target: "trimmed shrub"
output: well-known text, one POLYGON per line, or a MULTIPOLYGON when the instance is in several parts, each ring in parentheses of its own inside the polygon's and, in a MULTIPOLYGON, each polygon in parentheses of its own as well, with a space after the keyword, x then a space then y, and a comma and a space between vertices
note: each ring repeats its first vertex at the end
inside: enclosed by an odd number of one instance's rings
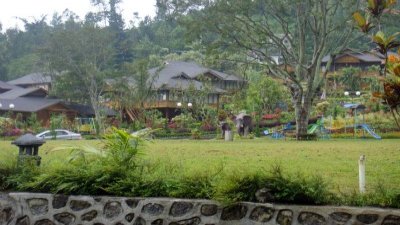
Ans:
POLYGON ((256 196, 257 191, 263 188, 267 189, 271 198, 270 201, 295 204, 326 204, 330 202, 334 199, 334 195, 328 190, 328 186, 320 176, 309 177, 299 174, 295 176, 284 176, 279 167, 275 167, 270 174, 266 173, 241 176, 235 175, 230 176, 226 182, 220 186, 217 192, 217 199, 225 202, 248 201, 254 202, 257 201, 256 196))

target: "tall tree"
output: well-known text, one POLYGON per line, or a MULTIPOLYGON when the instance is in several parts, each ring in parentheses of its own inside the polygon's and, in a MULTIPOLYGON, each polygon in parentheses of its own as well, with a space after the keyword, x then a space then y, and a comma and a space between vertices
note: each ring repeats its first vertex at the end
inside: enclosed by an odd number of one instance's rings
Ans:
POLYGON ((185 21, 191 34, 197 34, 200 39, 209 41, 210 51, 218 54, 223 51, 241 52, 249 57, 253 58, 253 63, 264 66, 270 75, 283 79, 291 91, 291 95, 296 114, 297 136, 299 140, 307 135, 307 127, 312 104, 320 88, 323 78, 320 67, 321 61, 324 56, 343 47, 343 43, 347 44, 348 34, 352 30, 345 24, 358 4, 357 0, 340 1, 336 0, 217 0, 213 1, 205 0, 180 1, 172 0, 170 2, 179 2, 183 4, 175 4, 178 13, 186 15, 185 21), (213 39, 208 38, 213 35, 213 39))
POLYGON ((133 54, 131 44, 132 46, 132 41, 128 38, 128 34, 124 30, 124 22, 121 14, 117 10, 118 5, 122 0, 109 0, 109 10, 107 14, 109 23, 109 28, 114 36, 115 59, 115 65, 119 70, 124 63, 130 63, 133 59, 133 54))
POLYGON ((1 34, 2 28, 1 22, 0 24, 0 80, 7 80, 7 61, 9 60, 7 56, 7 49, 8 51, 7 44, 7 37, 2 32, 1 34))
POLYGON ((144 104, 149 101, 154 94, 153 89, 153 84, 156 76, 149 74, 148 69, 148 61, 145 59, 141 60, 138 60, 133 63, 125 64, 123 69, 123 73, 128 75, 115 80, 117 81, 112 86, 113 92, 111 97, 121 111, 125 111, 129 117, 131 121, 138 120, 140 121, 144 118, 142 118, 144 108, 144 104))
POLYGON ((41 61, 38 53, 38 49, 45 43, 46 38, 50 32, 51 29, 46 22, 46 18, 47 17, 43 16, 39 19, 35 19, 32 21, 28 21, 27 19, 19 18, 24 24, 25 31, 20 30, 16 28, 9 29, 6 31, 7 45, 7 52, 8 62, 6 66, 7 68, 8 78, 11 79, 28 74, 34 72, 43 72, 44 66, 41 61))
POLYGON ((102 28, 94 23, 83 23, 80 28, 71 30, 69 29, 63 29, 55 31, 49 40, 47 45, 43 50, 42 55, 49 64, 51 69, 59 74, 56 78, 55 92, 63 91, 65 97, 69 94, 71 100, 88 103, 93 107, 96 121, 102 132, 102 118, 101 95, 103 94, 104 80, 109 74, 109 68, 112 61, 113 49, 110 43, 112 43, 112 37, 107 29, 102 28))
POLYGON ((88 13, 87 18, 97 23, 102 24, 109 29, 113 37, 112 43, 114 48, 114 61, 113 63, 114 69, 120 70, 125 62, 126 63, 132 62, 133 56, 132 45, 132 41, 129 37, 127 32, 125 32, 124 27, 125 24, 121 14, 118 9, 118 5, 123 1, 121 0, 107 0, 109 1, 101 0, 91 0, 91 4, 101 9, 95 13, 88 13))

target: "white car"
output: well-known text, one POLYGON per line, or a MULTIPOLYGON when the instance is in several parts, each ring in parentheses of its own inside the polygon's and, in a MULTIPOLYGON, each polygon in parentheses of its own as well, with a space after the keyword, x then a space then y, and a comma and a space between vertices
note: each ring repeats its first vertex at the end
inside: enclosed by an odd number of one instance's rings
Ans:
MULTIPOLYGON (((60 129, 56 129, 54 130, 55 134, 55 139, 78 140, 82 139, 82 138, 81 134, 72 132, 67 130, 60 129)), ((44 139, 54 139, 54 133, 50 130, 46 130, 36 135, 36 137, 44 139)))

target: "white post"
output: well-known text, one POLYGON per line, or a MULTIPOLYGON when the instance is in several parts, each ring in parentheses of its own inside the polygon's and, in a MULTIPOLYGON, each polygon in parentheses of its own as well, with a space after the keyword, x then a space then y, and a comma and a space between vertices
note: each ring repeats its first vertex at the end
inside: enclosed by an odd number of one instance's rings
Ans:
POLYGON ((233 141, 233 131, 229 130, 226 130, 225 133, 225 141, 233 141))
POLYGON ((359 187, 360 193, 365 193, 366 189, 365 171, 365 162, 366 158, 365 155, 361 155, 359 159, 359 187))

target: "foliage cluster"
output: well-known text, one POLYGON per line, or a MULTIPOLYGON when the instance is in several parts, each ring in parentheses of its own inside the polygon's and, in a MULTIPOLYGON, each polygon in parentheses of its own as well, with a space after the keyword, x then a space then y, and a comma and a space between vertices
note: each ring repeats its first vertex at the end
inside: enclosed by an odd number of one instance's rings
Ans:
POLYGON ((350 194, 336 195, 329 190, 328 185, 321 177, 317 176, 308 177, 300 174, 292 175, 286 175, 278 168, 273 169, 272 172, 264 171, 252 175, 239 173, 226 175, 222 168, 214 168, 207 171, 198 171, 190 173, 181 172, 178 165, 167 165, 145 162, 139 160, 128 170, 119 168, 109 158, 99 161, 92 159, 86 162, 77 162, 65 164, 48 166, 39 169, 31 167, 5 167, 1 165, 0 190, 9 190, 89 195, 107 195, 145 197, 165 197, 207 199, 214 199, 226 203, 241 201, 248 201, 257 202, 256 194, 259 189, 267 188, 270 202, 297 204, 310 204, 314 205, 335 204, 342 204, 358 206, 365 206, 378 205, 384 207, 400 207, 399 203, 400 193, 393 191, 388 191, 383 187, 372 193, 366 195, 350 194))
POLYGON ((357 11, 353 13, 353 18, 357 26, 362 32, 370 37, 379 53, 383 55, 385 60, 383 74, 385 78, 383 85, 384 88, 383 93, 376 93, 376 96, 380 97, 389 107, 396 125, 400 128, 399 118, 400 114, 399 110, 400 104, 400 59, 395 55, 389 52, 394 51, 400 53, 400 43, 399 38, 400 32, 398 31, 389 33, 383 29, 382 24, 386 24, 388 22, 381 20, 388 15, 396 15, 398 11, 396 7, 397 3, 397 0, 383 0, 381 1, 367 1, 365 11, 357 11), (369 36, 368 32, 375 32, 369 36), (377 30, 374 30, 375 26, 377 30))
MULTIPOLYGON (((121 169, 114 163, 126 161, 113 153, 99 160, 93 159, 74 158, 74 162, 68 164, 56 165, 49 167, 37 169, 29 167, 15 167, 15 171, 11 169, 0 177, 8 186, 1 186, 2 190, 10 188, 22 191, 48 192, 70 194, 112 195, 154 197, 202 198, 209 199, 216 199, 224 202, 241 201, 256 201, 255 194, 261 188, 268 187, 273 195, 276 202, 307 204, 326 204, 331 202, 327 197, 331 196, 327 189, 326 184, 315 178, 307 178, 303 176, 289 177, 284 176, 281 171, 276 171, 271 174, 266 173, 250 176, 240 176, 232 174, 224 176, 222 168, 217 168, 217 172, 197 173, 185 174, 175 166, 148 164, 139 161, 134 167, 132 163, 119 165, 131 165, 129 169, 121 169), (162 173, 172 173, 167 176, 162 173), (162 172, 162 168, 167 170, 162 172)), ((2 171, 6 171, 6 168, 2 167, 2 171)))
POLYGON ((13 137, 21 135, 22 133, 29 132, 33 132, 35 133, 41 130, 41 125, 37 118, 36 114, 32 113, 26 120, 27 121, 23 121, 22 116, 23 115, 18 113, 15 117, 13 117, 10 112, 6 117, 1 117, 0 120, 0 132, 1 136, 6 137, 13 137))
POLYGON ((329 190, 327 185, 322 178, 317 176, 311 177, 307 177, 301 174, 296 174, 296 176, 291 176, 285 175, 279 166, 274 166, 271 172, 265 171, 264 172, 250 175, 244 175, 239 173, 235 174, 230 174, 228 179, 221 186, 216 194, 216 198, 222 201, 230 200, 231 201, 257 201, 256 192, 264 188, 267 190, 269 197, 269 201, 285 203, 308 204, 328 204, 334 202, 334 195, 329 190))
POLYGON ((164 128, 167 122, 167 119, 163 117, 162 113, 160 111, 156 110, 147 110, 143 112, 144 120, 145 118, 146 127, 153 128, 153 129, 160 128, 164 128))

